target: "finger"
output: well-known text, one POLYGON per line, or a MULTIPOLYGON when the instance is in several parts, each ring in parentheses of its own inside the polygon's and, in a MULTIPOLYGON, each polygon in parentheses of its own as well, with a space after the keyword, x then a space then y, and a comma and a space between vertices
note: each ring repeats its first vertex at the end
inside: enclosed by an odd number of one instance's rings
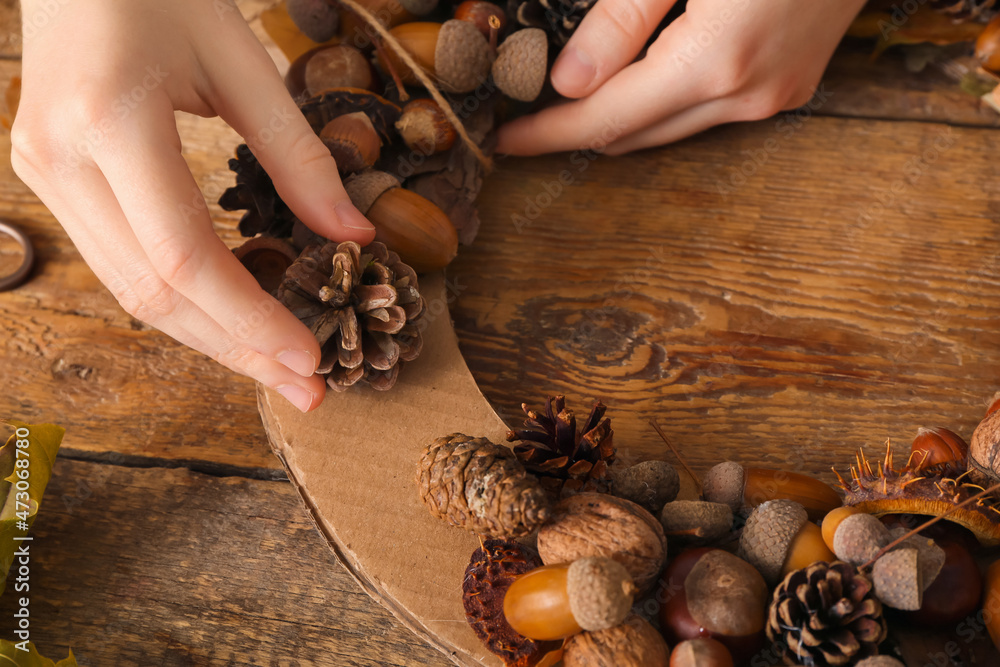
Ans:
POLYGON ((209 52, 201 55, 202 66, 211 85, 211 102, 221 117, 239 132, 272 180, 279 195, 297 216, 314 231, 336 241, 356 241, 364 245, 374 240, 374 227, 351 202, 341 182, 335 161, 305 119, 286 89, 273 63, 244 23, 233 27, 232 39, 243 42, 242 49, 223 39, 215 38, 209 52))
POLYGON ((620 155, 634 151, 674 142, 701 132, 711 127, 733 121, 738 119, 732 117, 732 101, 725 99, 718 99, 697 105, 669 117, 658 123, 623 137, 609 144, 604 152, 609 155, 620 155))
POLYGON ((554 63, 551 74, 551 81, 557 92, 566 97, 579 98, 588 95, 635 59, 676 0, 599 0, 587 14, 554 63))

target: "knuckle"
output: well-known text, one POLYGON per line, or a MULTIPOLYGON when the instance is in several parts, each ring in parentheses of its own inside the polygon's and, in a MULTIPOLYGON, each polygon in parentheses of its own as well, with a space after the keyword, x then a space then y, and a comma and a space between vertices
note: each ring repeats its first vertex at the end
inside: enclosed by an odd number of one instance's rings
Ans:
POLYGON ((157 319, 170 316, 177 307, 178 295, 170 286, 158 276, 151 274, 146 274, 129 286, 121 285, 112 288, 112 292, 125 312, 139 320, 152 325, 157 319))
POLYGON ((54 161, 56 153, 54 142, 50 134, 40 130, 37 126, 23 121, 13 123, 11 130, 11 156, 13 170, 23 179, 31 166, 37 170, 43 170, 54 161))
POLYGON ((215 358, 217 362, 236 372, 241 373, 246 375, 250 375, 257 359, 258 355, 254 350, 242 345, 237 345, 226 350, 221 351, 215 358))
POLYGON ((174 235, 169 235, 154 243, 151 249, 150 257, 160 276, 168 285, 179 286, 192 284, 196 277, 200 266, 198 259, 200 255, 198 245, 191 239, 185 238, 174 235))
POLYGON ((618 38, 626 40, 630 43, 635 40, 637 34, 643 34, 647 27, 652 27, 649 13, 647 7, 639 0, 619 0, 613 3, 595 5, 595 10, 603 8, 598 20, 591 23, 600 25, 605 29, 618 33, 618 38))

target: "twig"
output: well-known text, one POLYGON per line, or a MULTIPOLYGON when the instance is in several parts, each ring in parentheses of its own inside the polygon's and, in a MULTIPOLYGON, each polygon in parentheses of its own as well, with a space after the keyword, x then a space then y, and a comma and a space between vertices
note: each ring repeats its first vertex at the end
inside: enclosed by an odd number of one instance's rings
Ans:
POLYGON ((695 474, 681 455, 660 427, 653 419, 648 422, 656 431, 661 438, 677 459, 687 474, 693 481, 696 487, 699 496, 702 496, 703 487, 700 478, 695 474))

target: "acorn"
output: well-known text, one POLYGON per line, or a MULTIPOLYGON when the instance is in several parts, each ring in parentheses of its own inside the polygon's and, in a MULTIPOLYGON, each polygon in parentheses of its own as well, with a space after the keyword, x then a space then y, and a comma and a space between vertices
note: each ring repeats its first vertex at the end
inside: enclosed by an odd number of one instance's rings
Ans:
POLYGON ((313 41, 319 43, 327 41, 336 35, 339 24, 339 15, 337 10, 330 4, 324 0, 287 0, 286 7, 289 15, 295 25, 307 37, 313 41))
POLYGON ((526 28, 513 33, 499 46, 497 58, 492 67, 492 76, 498 88, 507 96, 518 101, 529 102, 535 100, 541 92, 547 74, 548 64, 547 56, 548 40, 546 32, 538 28, 526 28))
POLYGON ((338 116, 325 125, 320 134, 320 138, 330 151, 336 162, 341 174, 355 173, 371 167, 378 160, 382 143, 368 115, 361 111, 338 116))
MULTIPOLYGON (((917 551, 923 589, 925 590, 932 584, 943 569, 946 559, 946 555, 943 549, 934 540, 921 534, 908 537, 902 541, 895 549, 911 548, 917 551)), ((890 538, 893 542, 909 532, 905 527, 900 526, 890 529, 890 538)))
POLYGON ((660 520, 671 543, 683 546, 701 546, 720 543, 732 534, 734 516, 729 506, 719 503, 712 503, 705 501, 677 500, 665 504, 660 514, 660 520))
POLYGON ((984 69, 994 74, 1000 73, 1000 14, 989 22, 977 38, 975 46, 975 56, 984 69))
POLYGON ((918 610, 922 603, 923 584, 918 551, 912 548, 904 548, 891 551, 879 557, 873 565, 872 576, 876 595, 882 603, 894 608, 906 610, 918 610))
MULTIPOLYGON (((446 92, 460 93, 473 91, 487 79, 491 63, 490 47, 486 39, 471 23, 453 19, 442 24, 431 22, 417 22, 403 24, 391 29, 390 33, 421 67, 431 74, 446 92)), ((383 70, 394 70, 405 83, 413 85, 422 85, 411 69, 388 47, 378 54, 378 61, 383 70)))
POLYGON ((516 579, 505 594, 503 606, 505 619, 515 631, 528 638, 542 641, 563 639, 583 631, 603 630, 619 624, 625 619, 631 608, 636 588, 627 570, 620 564, 608 558, 590 557, 577 560, 570 564, 548 565, 529 571, 516 579))
POLYGON ((825 515, 820 525, 823 539, 830 550, 834 551, 834 538, 836 530, 844 519, 851 515, 860 513, 862 511, 852 506, 842 506, 832 510, 825 515))
POLYGON ((866 658, 855 665, 855 667, 906 667, 902 662, 897 659, 890 656, 879 655, 866 658))
POLYGON ((626 618, 624 622, 611 628, 599 631, 584 632, 570 637, 564 645, 563 660, 564 667, 668 667, 669 648, 661 635, 646 620, 634 614, 626 618))
POLYGON ((653 513, 658 514, 665 504, 675 499, 679 491, 679 476, 675 467, 670 462, 659 460, 651 460, 638 463, 613 473, 613 494, 636 503, 653 513))
POLYGON ((710 469, 703 479, 703 496, 705 500, 727 504, 736 512, 745 509, 751 509, 769 500, 782 499, 794 500, 805 508, 811 520, 819 520, 831 510, 842 505, 841 497, 833 488, 818 479, 798 473, 759 468, 745 468, 736 462, 728 461, 719 464, 710 469))
POLYGON ((303 81, 305 85, 305 92, 310 96, 315 96, 326 90, 343 87, 350 87, 374 91, 376 81, 374 71, 368 60, 361 51, 353 47, 341 44, 325 47, 308 53, 313 54, 306 60, 303 72, 303 81))
POLYGON ((454 14, 454 19, 472 23, 488 40, 493 29, 490 23, 491 17, 495 17, 497 25, 496 30, 498 34, 502 34, 507 27, 507 19, 504 10, 497 4, 484 0, 466 0, 456 7, 454 14))
POLYGON ((423 155, 430 155, 448 150, 453 146, 457 136, 455 129, 440 107, 434 100, 427 98, 413 99, 405 105, 401 115, 395 126, 407 147, 423 155))
POLYGON ((950 465, 963 468, 958 472, 964 472, 968 454, 969 447, 963 438, 950 430, 939 427, 932 428, 920 428, 911 445, 911 452, 910 465, 914 471, 925 470, 932 467, 950 465))
POLYGON ((693 639, 685 640, 676 645, 670 656, 669 667, 734 667, 733 658, 726 646, 720 642, 709 637, 698 637, 693 639))
POLYGON ((944 566, 936 579, 923 593, 920 610, 903 612, 904 621, 930 628, 952 627, 978 610, 983 591, 983 579, 977 563, 967 548, 958 542, 942 542, 938 545, 944 550, 946 558, 944 566))
POLYGON ((422 196, 400 187, 398 180, 390 174, 374 170, 365 170, 345 179, 344 185, 353 203, 372 223, 376 229, 375 240, 383 242, 389 249, 398 253, 403 261, 419 273, 443 268, 456 256, 458 243, 457 232, 446 214, 437 206, 422 196))
POLYGON ((879 550, 886 546, 892 539, 888 528, 877 518, 871 514, 859 513, 848 516, 841 521, 834 534, 833 551, 838 559, 856 566, 862 566, 876 556, 879 550))
POLYGON ((806 510, 797 502, 785 499, 767 501, 755 508, 748 518, 740 539, 739 555, 756 567, 771 586, 775 585, 789 572, 804 568, 815 562, 821 561, 832 562, 835 555, 825 546, 819 526, 810 522, 806 510))

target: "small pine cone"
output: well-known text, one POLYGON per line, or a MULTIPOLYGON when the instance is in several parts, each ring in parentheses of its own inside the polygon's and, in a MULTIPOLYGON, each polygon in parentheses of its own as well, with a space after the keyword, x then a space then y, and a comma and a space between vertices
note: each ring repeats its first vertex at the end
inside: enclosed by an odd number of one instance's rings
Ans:
POLYGON ((827 665, 834 667, 853 665, 860 660, 878 654, 878 646, 887 636, 887 626, 882 614, 882 605, 874 595, 872 581, 851 565, 839 561, 832 563, 819 562, 788 574, 773 594, 766 631, 768 637, 782 651, 787 664, 812 666, 827 665))
POLYGON ((236 173, 236 185, 227 189, 219 199, 219 206, 226 211, 246 210, 239 223, 239 232, 246 237, 252 237, 258 234, 280 238, 290 236, 296 219, 294 215, 277 193, 269 176, 246 145, 241 143, 236 150, 236 157, 228 161, 229 169, 236 173))
POLYGON ((521 537, 533 532, 551 516, 550 498, 534 477, 528 474, 510 449, 493 443, 484 438, 476 438, 456 433, 439 438, 424 448, 420 459, 417 480, 420 497, 434 516, 480 535, 499 538, 521 537))

